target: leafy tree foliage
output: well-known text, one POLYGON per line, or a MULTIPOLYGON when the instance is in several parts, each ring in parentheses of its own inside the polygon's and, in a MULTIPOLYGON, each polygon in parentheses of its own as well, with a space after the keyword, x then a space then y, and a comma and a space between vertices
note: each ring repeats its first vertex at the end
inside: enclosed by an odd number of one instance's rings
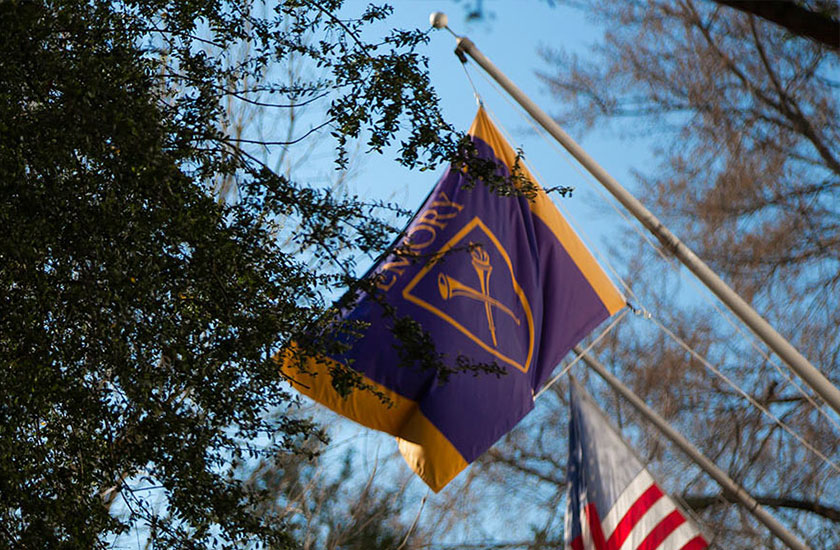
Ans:
POLYGON ((408 166, 425 166, 452 154, 458 141, 441 120, 416 47, 426 39, 422 32, 394 31, 376 44, 363 39, 365 27, 388 16, 389 8, 372 6, 348 16, 340 1, 232 2, 222 0, 195 2, 147 0, 80 2, 43 0, 0 2, 0 187, 4 199, 0 205, 0 359, 0 548, 104 548, 113 537, 138 528, 152 547, 294 547, 288 520, 253 513, 271 495, 246 483, 240 467, 261 455, 284 456, 316 433, 311 423, 288 415, 268 416, 265 411, 289 406, 291 398, 271 357, 283 343, 325 312, 327 294, 352 282, 353 260, 359 252, 375 254, 394 238, 393 228, 378 217, 373 206, 274 173, 257 153, 297 142, 252 140, 227 130, 226 100, 285 109, 326 95, 330 102, 322 123, 337 140, 337 167, 347 166, 347 144, 362 137, 375 152, 399 140, 400 160, 408 166), (320 68, 322 77, 276 83, 270 72, 294 56, 320 68), (219 200, 211 191, 220 180, 236 187, 235 200, 219 200))

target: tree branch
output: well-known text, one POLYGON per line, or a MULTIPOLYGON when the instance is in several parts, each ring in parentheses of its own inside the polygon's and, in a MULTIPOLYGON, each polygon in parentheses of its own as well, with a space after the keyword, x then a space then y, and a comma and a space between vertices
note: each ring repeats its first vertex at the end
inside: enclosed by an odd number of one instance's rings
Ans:
MULTIPOLYGON (((760 505, 776 508, 786 508, 809 512, 840 524, 840 509, 822 504, 818 501, 798 499, 792 497, 758 496, 752 496, 760 505)), ((723 501, 731 503, 738 502, 729 495, 723 493, 714 495, 683 495, 682 498, 686 505, 697 511, 719 504, 723 501)))
POLYGON ((693 21, 710 48, 719 58, 729 70, 744 86, 747 90, 754 94, 757 99, 789 119, 796 128, 798 132, 810 141, 832 171, 840 173, 840 164, 820 140, 809 120, 797 109, 795 113, 791 108, 792 99, 783 94, 779 94, 779 102, 776 101, 752 82, 744 72, 740 69, 729 55, 721 49, 707 26, 703 22, 696 10, 691 6, 693 21))
POLYGON ((788 0, 713 0, 718 3, 743 12, 757 16, 783 27, 795 35, 806 37, 834 49, 840 49, 840 21, 828 16, 807 9, 788 0))
POLYGON ((547 475, 532 467, 528 466, 521 460, 516 460, 504 455, 498 449, 492 448, 486 453, 491 457, 493 461, 504 464, 517 470, 527 475, 533 476, 538 479, 561 487, 565 485, 565 480, 547 475))

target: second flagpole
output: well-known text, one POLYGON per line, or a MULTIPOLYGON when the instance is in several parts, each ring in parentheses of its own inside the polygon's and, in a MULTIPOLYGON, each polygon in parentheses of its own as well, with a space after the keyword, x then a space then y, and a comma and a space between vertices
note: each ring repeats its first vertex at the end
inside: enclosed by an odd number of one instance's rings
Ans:
POLYGON ((573 351, 580 356, 590 369, 594 371, 618 393, 628 401, 647 420, 678 447, 702 469, 719 484, 725 493, 745 507, 755 518, 763 524, 786 545, 793 550, 811 550, 808 546, 790 532, 757 502, 749 493, 702 453, 688 440, 611 373, 598 361, 582 350, 579 346, 574 346, 573 351))

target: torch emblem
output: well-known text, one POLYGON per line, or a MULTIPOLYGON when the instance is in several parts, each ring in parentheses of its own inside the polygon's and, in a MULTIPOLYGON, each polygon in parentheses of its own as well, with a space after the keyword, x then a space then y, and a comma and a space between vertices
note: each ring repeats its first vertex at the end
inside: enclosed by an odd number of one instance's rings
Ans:
POLYGON ((480 288, 476 289, 465 284, 441 272, 438 277, 438 285, 441 296, 445 301, 458 297, 463 297, 481 302, 484 306, 488 326, 493 342, 494 347, 498 347, 493 308, 511 317, 518 327, 521 321, 512 310, 491 296, 489 290, 489 281, 493 268, 490 262, 490 257, 486 250, 479 244, 471 244, 471 263, 478 277, 480 288))

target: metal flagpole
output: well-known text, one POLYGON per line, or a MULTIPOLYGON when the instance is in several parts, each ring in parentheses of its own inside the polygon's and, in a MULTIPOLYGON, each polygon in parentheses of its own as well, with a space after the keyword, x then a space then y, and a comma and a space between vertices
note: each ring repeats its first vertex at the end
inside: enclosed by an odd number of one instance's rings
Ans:
POLYGON ((573 351, 581 357, 589 367, 593 370, 615 390, 631 403, 637 411, 653 424, 722 487, 726 495, 730 495, 741 504, 758 520, 762 523, 785 544, 793 550, 809 550, 808 546, 791 533, 768 512, 744 489, 706 457, 691 443, 654 411, 638 396, 625 386, 598 361, 586 353, 578 346, 574 346, 573 351))
MULTIPOLYGON (((840 391, 792 345, 782 336, 634 197, 625 189, 593 159, 550 117, 529 98, 481 52, 469 38, 457 36, 457 47, 455 51, 463 61, 465 52, 471 57, 498 83, 547 131, 661 242, 663 246, 687 267, 740 319, 822 398, 840 416, 840 391)), ((435 13, 429 18, 435 28, 446 28, 446 14, 435 13)))

